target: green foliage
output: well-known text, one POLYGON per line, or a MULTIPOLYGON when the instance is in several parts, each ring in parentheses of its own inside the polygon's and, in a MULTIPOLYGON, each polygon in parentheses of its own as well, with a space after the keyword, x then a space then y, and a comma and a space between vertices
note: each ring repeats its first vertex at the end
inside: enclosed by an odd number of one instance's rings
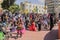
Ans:
POLYGON ((3 0, 3 3, 1 4, 3 9, 7 9, 12 5, 14 4, 15 0, 3 0))
POLYGON ((36 7, 34 7, 33 12, 38 12, 38 8, 36 7))
POLYGON ((19 11, 20 9, 18 5, 15 4, 11 6, 10 5, 9 9, 13 14, 15 11, 19 11))

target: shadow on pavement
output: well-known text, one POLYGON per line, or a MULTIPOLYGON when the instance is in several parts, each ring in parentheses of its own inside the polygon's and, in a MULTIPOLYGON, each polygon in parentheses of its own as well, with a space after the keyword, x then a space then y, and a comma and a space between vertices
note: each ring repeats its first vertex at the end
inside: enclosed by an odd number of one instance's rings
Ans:
POLYGON ((58 30, 53 30, 49 32, 49 34, 48 32, 44 38, 44 40, 56 40, 58 37, 58 30))

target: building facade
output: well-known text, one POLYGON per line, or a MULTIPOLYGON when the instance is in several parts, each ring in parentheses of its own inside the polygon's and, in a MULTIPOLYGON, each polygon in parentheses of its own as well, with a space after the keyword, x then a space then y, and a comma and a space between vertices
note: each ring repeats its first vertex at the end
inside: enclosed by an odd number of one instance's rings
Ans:
POLYGON ((1 6, 1 2, 2 4, 3 0, 0 0, 0 8, 1 6))
POLYGON ((54 13, 54 2, 51 0, 45 0, 45 4, 47 7, 47 12, 50 13, 54 13))
POLYGON ((27 2, 22 3, 24 4, 24 9, 29 13, 39 13, 44 14, 44 10, 45 12, 44 7, 45 6, 37 4, 33 4, 29 2, 25 1, 27 2))
POLYGON ((50 13, 57 13, 58 12, 57 9, 59 9, 60 4, 60 0, 45 0, 45 4, 47 7, 47 12, 50 13))
POLYGON ((54 9, 55 13, 58 13, 56 14, 60 13, 60 0, 53 0, 54 2, 54 9))

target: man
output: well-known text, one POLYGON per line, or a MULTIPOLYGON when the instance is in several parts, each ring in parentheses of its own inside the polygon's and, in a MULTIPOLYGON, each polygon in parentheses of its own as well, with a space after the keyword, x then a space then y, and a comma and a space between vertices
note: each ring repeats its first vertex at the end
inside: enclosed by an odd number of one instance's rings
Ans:
POLYGON ((41 19, 39 19, 38 24, 38 31, 42 30, 41 29, 41 19))
POLYGON ((50 29, 51 31, 54 25, 53 22, 53 14, 50 14, 50 29))
POLYGON ((60 18, 60 12, 59 14, 59 20, 60 18))
POLYGON ((25 21, 25 23, 26 25, 25 24, 26 30, 28 28, 29 18, 27 17, 25 21))

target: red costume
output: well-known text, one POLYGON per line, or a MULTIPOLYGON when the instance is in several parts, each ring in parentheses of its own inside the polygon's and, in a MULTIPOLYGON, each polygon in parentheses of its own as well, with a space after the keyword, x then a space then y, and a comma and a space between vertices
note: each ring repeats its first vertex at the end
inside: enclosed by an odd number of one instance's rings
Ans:
POLYGON ((29 30, 32 31, 36 31, 36 27, 34 21, 30 27, 29 25, 29 30))

